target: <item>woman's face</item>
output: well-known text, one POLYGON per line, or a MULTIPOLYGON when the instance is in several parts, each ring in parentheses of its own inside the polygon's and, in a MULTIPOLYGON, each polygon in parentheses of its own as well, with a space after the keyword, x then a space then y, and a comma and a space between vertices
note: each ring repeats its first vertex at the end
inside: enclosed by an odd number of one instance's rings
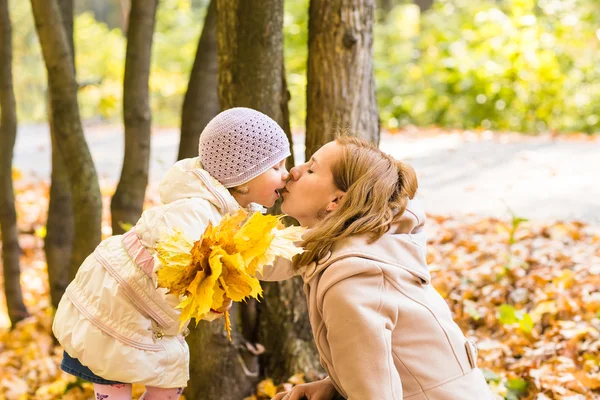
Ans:
POLYGON ((332 211, 336 208, 344 192, 337 188, 334 183, 331 166, 342 157, 342 148, 337 142, 333 141, 326 144, 317 151, 309 161, 290 170, 290 179, 282 193, 283 198, 282 211, 298 220, 303 227, 313 227, 328 211, 332 211))

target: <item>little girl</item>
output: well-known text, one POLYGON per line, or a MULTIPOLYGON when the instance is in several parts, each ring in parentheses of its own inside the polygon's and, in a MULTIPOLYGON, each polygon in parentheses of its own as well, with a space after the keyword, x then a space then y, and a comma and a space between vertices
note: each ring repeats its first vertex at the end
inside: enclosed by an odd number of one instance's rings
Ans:
MULTIPOLYGON (((111 400, 132 399, 132 383, 145 384, 146 390, 141 399, 178 399, 189 378, 189 349, 184 338, 189 331, 179 325, 178 297, 166 294, 166 289, 156 288, 156 271, 162 266, 155 256, 157 243, 164 233, 177 228, 191 238, 200 238, 208 223, 218 224, 223 216, 238 209, 260 205, 268 207, 274 204, 288 177, 284 161, 290 154, 288 138, 276 122, 260 112, 246 108, 233 108, 219 114, 206 126, 200 138, 199 157, 178 161, 166 174, 159 187, 162 205, 145 211, 133 229, 123 235, 113 236, 104 240, 82 264, 74 280, 68 287, 58 307, 53 326, 54 334, 65 350, 61 368, 66 372, 93 383, 97 400, 111 400)), ((207 320, 217 319, 224 310, 212 310, 207 320)))

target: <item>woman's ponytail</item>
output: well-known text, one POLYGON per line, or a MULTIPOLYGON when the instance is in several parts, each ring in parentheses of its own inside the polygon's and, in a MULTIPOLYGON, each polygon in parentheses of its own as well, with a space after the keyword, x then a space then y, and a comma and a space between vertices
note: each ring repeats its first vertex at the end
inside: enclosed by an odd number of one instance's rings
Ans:
POLYGON ((409 165, 399 161, 397 161, 398 175, 399 175, 398 184, 398 189, 400 196, 409 199, 413 199, 417 191, 418 187, 418 181, 414 169, 409 165))

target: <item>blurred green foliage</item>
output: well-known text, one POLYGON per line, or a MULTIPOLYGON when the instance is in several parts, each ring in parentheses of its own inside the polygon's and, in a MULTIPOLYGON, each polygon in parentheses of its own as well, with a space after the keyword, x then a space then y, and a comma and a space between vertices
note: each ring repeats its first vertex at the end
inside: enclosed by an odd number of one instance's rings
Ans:
MULTIPOLYGON (((542 130, 600 132, 600 6, 595 0, 438 0, 432 9, 420 15, 419 8, 411 4, 398 4, 385 14, 379 10, 375 29, 374 52, 375 75, 381 120, 384 127, 394 128, 409 124, 538 132, 542 130)), ((150 89, 154 124, 179 126, 180 110, 202 25, 206 2, 183 0, 162 0, 159 6, 153 46, 150 89)), ((85 12, 76 17, 75 34, 77 77, 82 87, 79 93, 81 112, 84 119, 120 120, 122 112, 122 86, 126 41, 120 29, 112 29, 94 19, 93 13, 85 12)), ((40 121, 46 118, 46 76, 34 27, 29 2, 14 2, 10 3, 13 26, 15 88, 20 121, 40 121)), ((285 1, 285 55, 288 86, 292 96, 290 104, 292 127, 302 130, 306 113, 306 77, 308 14, 308 0, 285 1)))
MULTIPOLYGON (((182 103, 194 58, 205 12, 204 8, 192 8, 190 0, 161 0, 158 10, 152 49, 150 89, 153 123, 160 125, 179 125, 182 103)), ((84 12, 75 17, 74 32, 77 79, 81 87, 78 94, 82 119, 89 120, 119 121, 122 117, 122 103, 123 77, 125 65, 126 39, 119 28, 110 29, 106 24, 96 21, 92 12, 84 12)), ((21 121, 42 121, 46 119, 46 73, 33 21, 30 1, 14 1, 10 3, 13 28, 14 59, 13 63, 18 116, 21 121)))
POLYGON ((600 5, 594 0, 438 0, 432 9, 419 18, 419 9, 413 5, 403 5, 395 7, 376 28, 375 55, 379 107, 383 124, 392 127, 408 124, 511 130, 527 132, 552 131, 600 131, 600 5))

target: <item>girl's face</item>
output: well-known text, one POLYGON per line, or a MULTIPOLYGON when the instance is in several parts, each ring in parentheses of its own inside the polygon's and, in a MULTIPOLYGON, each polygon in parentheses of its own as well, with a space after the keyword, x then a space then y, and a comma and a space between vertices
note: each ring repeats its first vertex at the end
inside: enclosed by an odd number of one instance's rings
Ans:
POLYGON ((234 193, 234 197, 242 207, 247 207, 249 203, 257 203, 266 207, 271 207, 280 196, 278 190, 285 188, 285 183, 290 176, 285 166, 285 159, 276 165, 254 178, 250 181, 243 185, 245 194, 234 193))
POLYGON ((331 167, 342 157, 342 148, 337 142, 332 141, 320 148, 308 162, 291 169, 290 178, 282 195, 284 199, 282 206, 282 211, 298 220, 303 227, 312 227, 329 212, 336 209, 344 193, 335 186, 331 167))

